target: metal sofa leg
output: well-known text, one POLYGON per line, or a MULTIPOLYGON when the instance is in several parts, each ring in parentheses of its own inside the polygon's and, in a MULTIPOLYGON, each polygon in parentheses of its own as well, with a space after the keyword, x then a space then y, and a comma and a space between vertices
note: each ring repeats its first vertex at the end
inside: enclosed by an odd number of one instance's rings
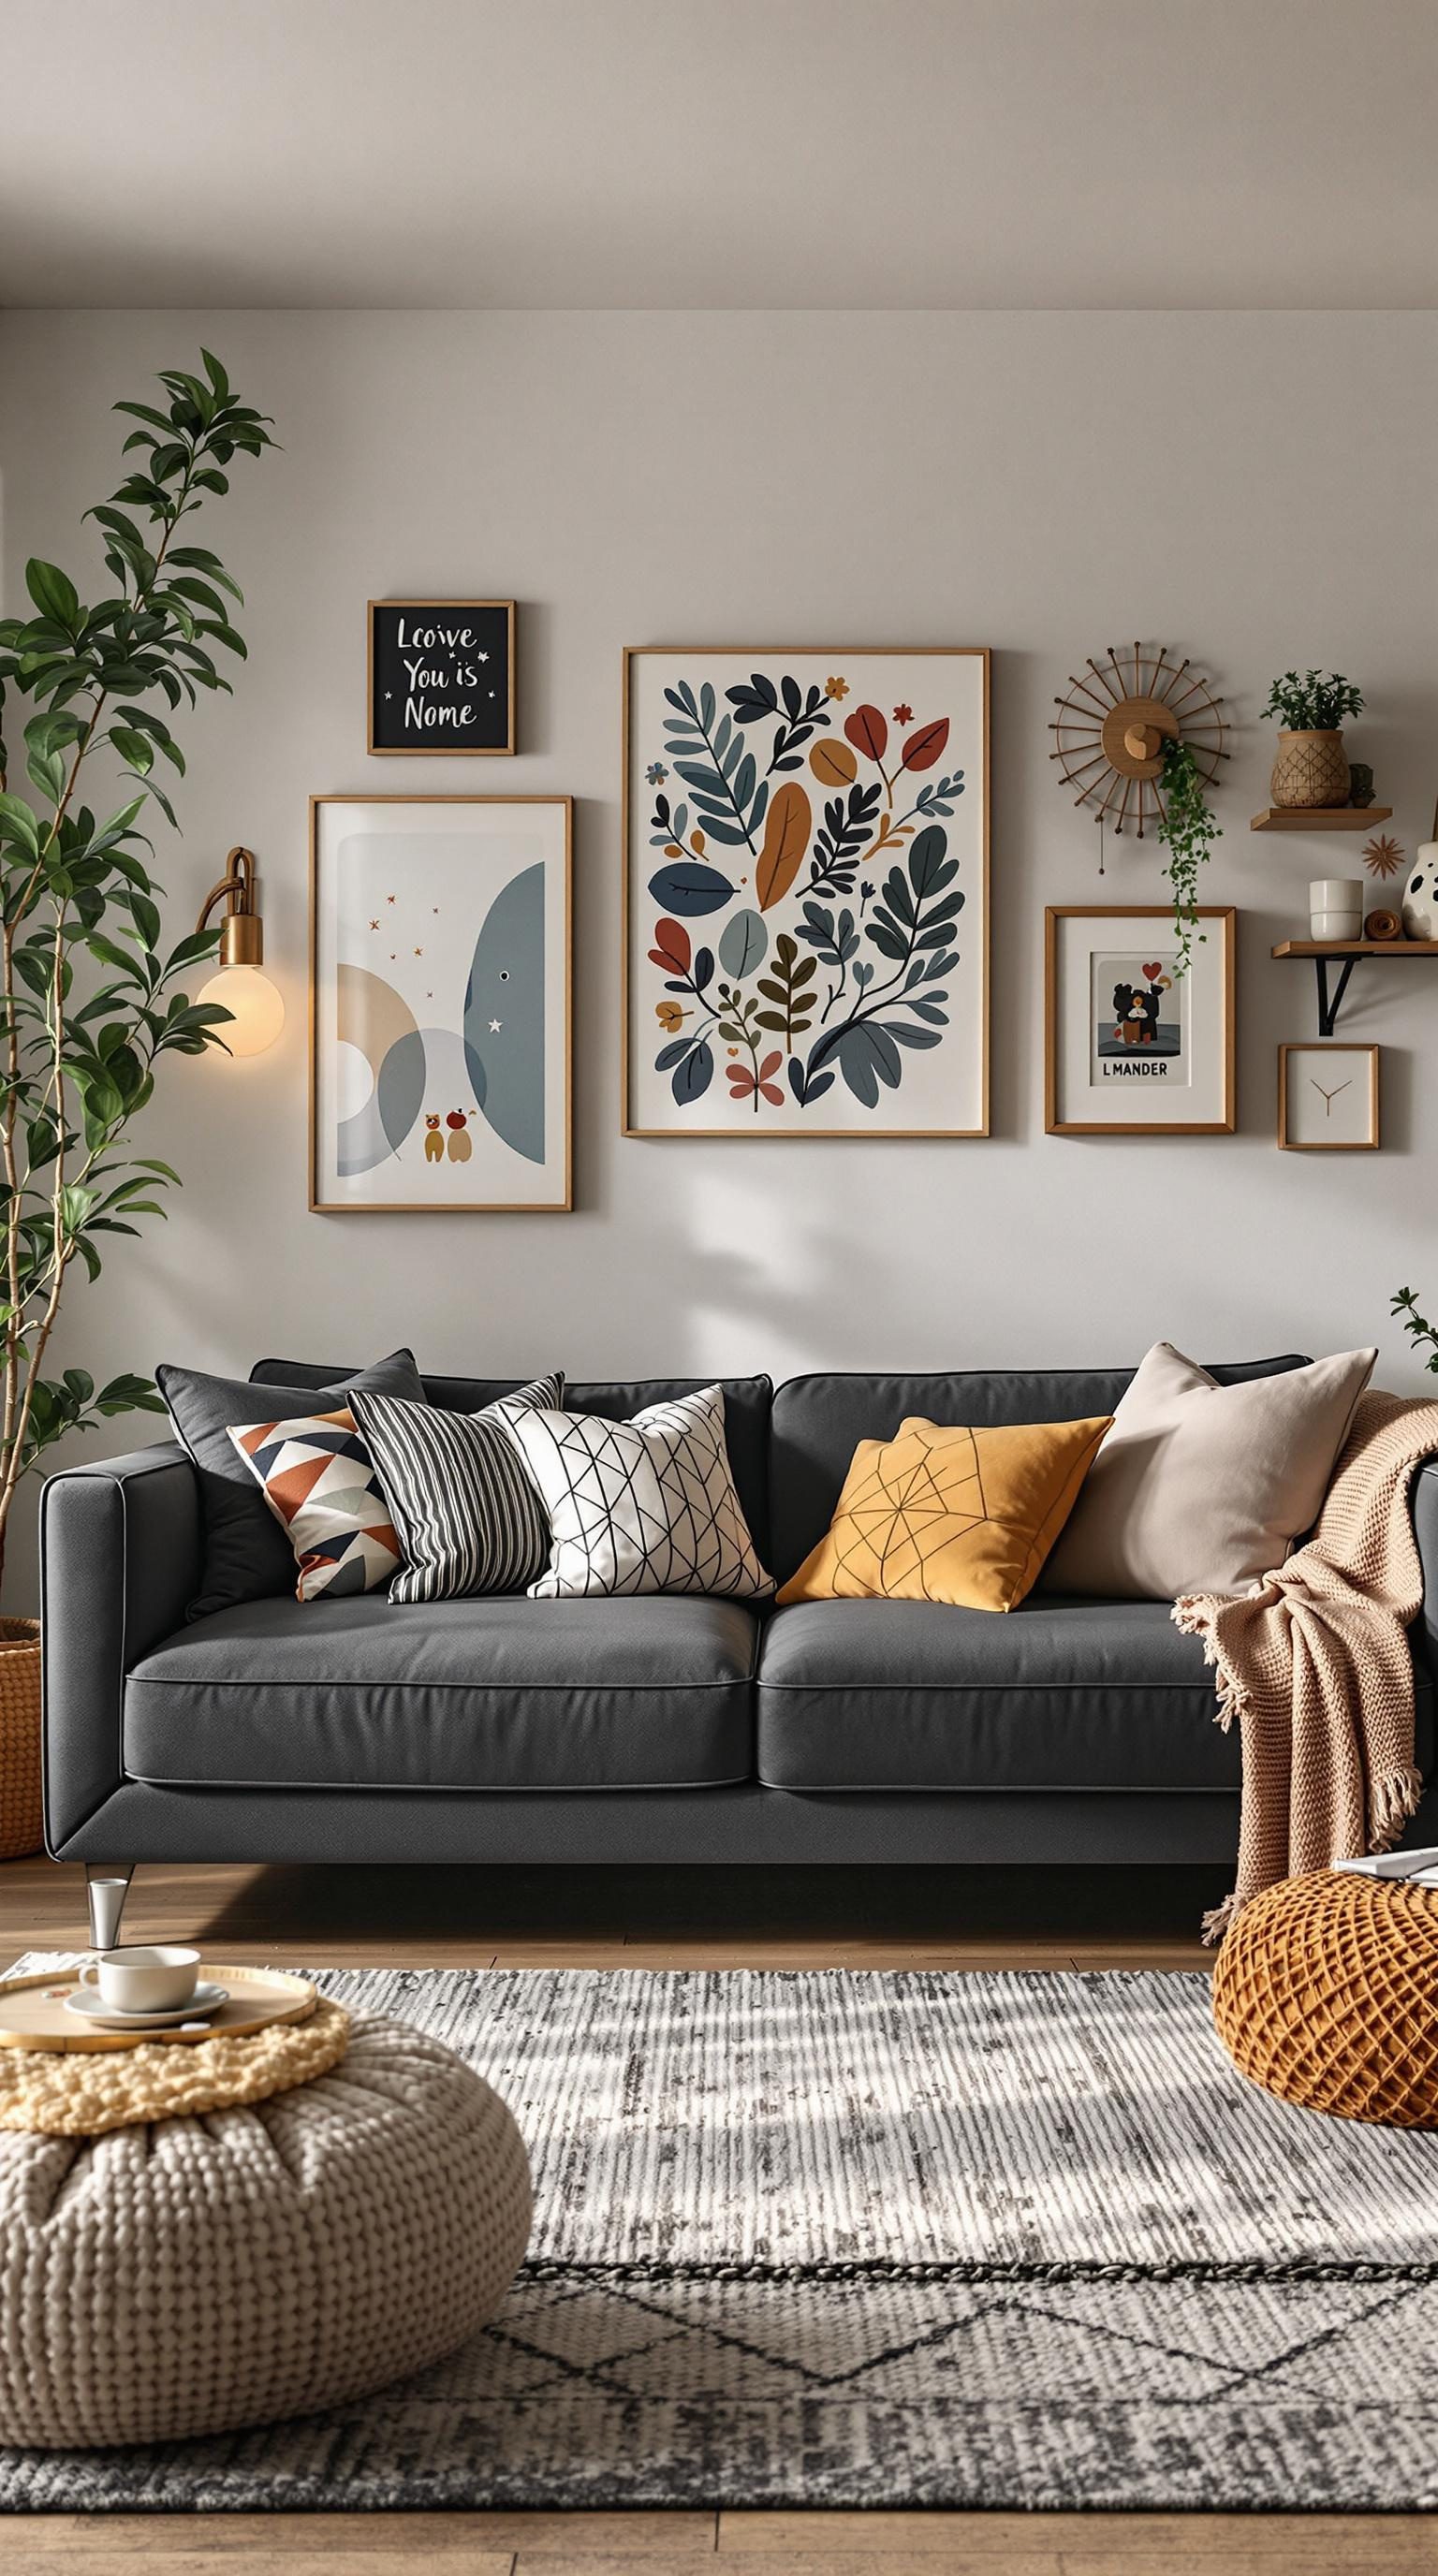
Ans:
POLYGON ((90 1946, 97 1951, 118 1946, 123 1912, 136 1865, 86 1863, 86 1877, 90 1946))

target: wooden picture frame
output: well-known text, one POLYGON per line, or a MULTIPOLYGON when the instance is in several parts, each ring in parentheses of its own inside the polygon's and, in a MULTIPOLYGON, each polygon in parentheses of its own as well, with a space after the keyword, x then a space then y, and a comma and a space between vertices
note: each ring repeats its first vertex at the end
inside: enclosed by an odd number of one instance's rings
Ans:
MULTIPOLYGON (((513 756, 516 751, 516 601, 442 598, 370 599, 366 604, 366 750, 370 756, 386 758, 413 756, 460 758, 513 756), (436 619, 449 629, 469 611, 477 614, 476 636, 487 639, 468 648, 471 656, 478 655, 481 673, 495 650, 502 652, 503 739, 467 740, 439 723, 425 740, 381 740, 380 698, 377 693, 393 658, 387 637, 375 634, 379 620, 433 612, 425 630, 431 632, 436 619)), ((453 682, 456 670, 476 668, 473 659, 462 659, 459 645, 422 649, 420 653, 442 683, 453 682)), ((412 702, 416 709, 432 702, 416 693, 412 702)), ((433 693, 435 705, 447 694, 443 684, 433 693)), ((479 678, 475 687, 488 687, 487 679, 479 678)))
POLYGON ((1281 1150, 1296 1152, 1377 1151, 1381 1145, 1380 1092, 1380 1048, 1377 1044, 1318 1040, 1280 1043, 1277 1052, 1278 1097, 1277 1142, 1281 1150), (1299 1132, 1308 1125, 1296 1094, 1296 1084, 1307 1076, 1325 1102, 1325 1119, 1331 1118, 1340 1092, 1323 1090, 1302 1058, 1313 1058, 1331 1065, 1339 1058, 1368 1059, 1366 1086, 1357 1063, 1348 1079, 1360 1083, 1360 1099, 1345 1105, 1350 1115, 1357 1108, 1363 1133, 1326 1136, 1319 1130, 1309 1133, 1299 1132))
POLYGON ((309 1207, 316 1214, 550 1214, 572 1210, 573 799, 567 795, 380 794, 311 796, 308 1059, 309 1207), (352 839, 374 839, 376 851, 349 853, 348 864, 396 878, 392 892, 350 882, 352 917, 344 928, 324 871, 338 874, 348 862, 335 836, 346 811, 356 817, 352 839), (425 987, 419 966, 426 942, 403 936, 442 919, 437 985, 425 987), (498 995, 514 985, 518 1052, 503 1058, 486 1047, 507 1016, 498 995), (370 1092, 341 1116, 341 1048, 348 1068, 369 1061, 370 1092), (411 1196, 396 1195, 364 1176, 398 1164, 411 1184, 411 1196), (396 937, 395 951, 368 950, 368 938, 376 932, 396 937), (474 817, 472 847, 460 846, 464 816, 474 817), (416 891, 413 875, 428 865, 429 874, 416 891), (477 1195, 464 1194, 471 1167, 477 1195), (355 1140, 362 1118, 371 1132, 355 1140))
MULTIPOLYGON (((623 657, 622 1134, 627 1138, 979 1139, 990 1133, 990 650, 986 647, 713 647, 627 647, 623 657), (814 1119, 806 1060, 789 1027, 758 1042, 748 1076, 741 1050, 716 1039, 714 1064, 699 1092, 706 1113, 693 1121, 669 1111, 672 1077, 657 1063, 639 1067, 641 1040, 655 1053, 652 1013, 688 1002, 652 963, 655 920, 670 912, 650 883, 667 855, 663 833, 652 830, 660 787, 675 787, 675 759, 664 735, 679 701, 660 702, 666 685, 715 692, 716 718, 746 731, 762 761, 785 718, 803 734, 772 788, 802 787, 811 807, 799 868, 811 865, 827 804, 850 795, 874 771, 872 827, 851 871, 851 891, 824 894, 836 921, 847 905, 864 937, 859 904, 878 909, 884 880, 932 820, 940 835, 938 904, 963 901, 952 974, 921 1037, 877 1042, 872 1102, 863 1099, 864 1066, 831 1066, 823 1086, 829 1114, 814 1119), (725 705, 724 693, 761 677, 781 694, 764 715, 725 705), (907 1103, 932 1099, 952 1079, 961 1115, 918 1123, 907 1103), (849 730, 864 709, 881 715, 887 740, 881 762, 849 730), (861 879, 885 806, 898 833, 861 879), (912 818, 879 790, 902 776, 916 799, 912 818), (838 746, 830 774, 809 764, 820 745, 838 746), (950 1049, 939 1080, 914 1072, 944 1050, 950 1049), (765 1090, 759 1073, 776 1056, 765 1090)), ((702 869, 731 862, 735 880, 719 899, 728 917, 696 912, 681 925, 695 957, 719 946, 742 910, 776 947, 782 934, 797 948, 796 974, 819 953, 793 930, 809 885, 796 879, 783 896, 759 895, 762 824, 753 817, 757 855, 703 835, 702 869)), ((693 789, 680 781, 669 803, 689 805, 686 830, 672 857, 693 864, 692 833, 706 822, 693 789)), ((750 1010, 763 1008, 756 981, 771 963, 754 965, 750 1010)), ((815 963, 821 995, 838 973, 815 963)), ((680 1019, 692 1030, 699 1014, 685 1006, 680 1019)))
POLYGON ((1236 1123, 1236 907, 1199 906, 1195 920, 1208 937, 1194 940, 1188 973, 1177 978, 1172 907, 1082 904, 1045 908, 1045 1134, 1063 1137, 1232 1134, 1236 1123), (1121 968, 1127 959, 1135 961, 1133 982, 1115 984, 1114 995, 1130 990, 1132 1021, 1114 1022, 1112 1041, 1100 1025, 1110 1016, 1098 1008, 1098 988, 1108 968, 1121 968), (1100 1101, 1128 1106, 1128 1077, 1153 1080, 1156 1115, 1134 1118, 1100 1112, 1100 1101), (1108 926, 1071 956, 1064 925, 1075 921, 1108 926), (1081 986, 1084 1012, 1083 1049, 1068 1023, 1081 986), (1162 1115, 1171 1101, 1175 1109, 1210 1103, 1212 1115, 1162 1115), (1162 1021, 1163 1003, 1170 994, 1183 1006, 1173 1022, 1162 1021), (1181 1081, 1160 1092, 1157 1080, 1181 1065, 1181 1081), (1124 1084, 1123 1093, 1106 1091, 1109 1074, 1124 1084), (1085 1079, 1072 1078, 1081 1051, 1085 1079), (1089 1116, 1071 1114, 1083 1105, 1089 1116))

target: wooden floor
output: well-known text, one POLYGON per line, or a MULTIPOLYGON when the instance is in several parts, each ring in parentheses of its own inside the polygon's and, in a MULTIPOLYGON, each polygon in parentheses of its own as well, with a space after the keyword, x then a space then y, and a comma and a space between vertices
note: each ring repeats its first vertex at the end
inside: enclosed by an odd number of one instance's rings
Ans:
MULTIPOLYGON (((126 1938, 201 1937, 210 1958, 321 1966, 399 1959, 417 1965, 953 1966, 1203 1968, 1209 1961, 1194 1932, 1201 1911, 1222 1893, 1221 1877, 1198 1871, 688 1870, 242 1869, 157 1867, 140 1872, 125 1923, 126 1938)), ((1369 2571, 1438 2571, 1438 2517, 735 2513, 545 2515, 499 2514, 0 2518, 0 2573, 63 2566, 78 2576, 135 2576, 146 2555, 168 2576, 409 2576, 430 2561, 446 2576, 688 2576, 708 2562, 730 2576, 1080 2576, 1369 2576, 1369 2571)), ((0 1865, 0 1967, 26 1948, 81 1947, 85 1936, 82 1874, 38 1860, 0 1865)))

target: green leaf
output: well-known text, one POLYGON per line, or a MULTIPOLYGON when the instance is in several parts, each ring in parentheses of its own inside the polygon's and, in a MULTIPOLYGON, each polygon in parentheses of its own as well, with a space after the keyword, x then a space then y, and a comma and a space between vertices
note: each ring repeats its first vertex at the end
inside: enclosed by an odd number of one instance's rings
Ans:
POLYGON ((7 838, 24 848, 32 857, 38 854, 39 842, 37 819, 32 810, 22 799, 9 793, 0 792, 0 826, 5 827, 0 838, 7 838))
POLYGON ((179 942, 170 954, 165 971, 168 976, 199 960, 213 958, 217 953, 220 933, 214 929, 205 929, 188 935, 179 942))
POLYGON ((91 953, 98 961, 119 970, 130 980, 143 985, 145 979, 133 956, 103 934, 96 933, 89 936, 85 943, 91 953))
POLYGON ((161 923, 157 905, 137 889, 131 888, 128 894, 129 907, 147 949, 152 953, 158 948, 161 932, 161 923))
POLYGON ((26 565, 26 585, 31 598, 44 617, 52 619, 69 633, 78 622, 80 610, 78 595, 72 582, 59 568, 38 558, 31 558, 26 565))
POLYGON ((114 725, 109 728, 108 739, 130 768, 142 775, 148 774, 154 763, 154 749, 148 738, 133 727, 114 725))
POLYGON ((241 659, 247 659, 247 648, 242 638, 234 628, 222 619, 201 619, 196 621, 196 633, 214 636, 221 645, 241 659))
POLYGON ((96 1408, 100 1413, 109 1416, 133 1410, 162 1414, 168 1409, 158 1390, 148 1381, 130 1377, 114 1381, 99 1395, 96 1408))
POLYGON ((58 804, 64 790, 65 768, 63 760, 58 752, 46 754, 32 751, 27 760, 27 774, 32 783, 50 802, 58 804))

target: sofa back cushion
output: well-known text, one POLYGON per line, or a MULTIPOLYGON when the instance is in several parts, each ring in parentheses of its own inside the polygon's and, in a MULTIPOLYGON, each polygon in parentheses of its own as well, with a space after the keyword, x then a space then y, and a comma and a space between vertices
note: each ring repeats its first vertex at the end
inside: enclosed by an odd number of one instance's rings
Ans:
MULTIPOLYGON (((768 1563, 769 1513, 768 1454, 773 1385, 767 1376, 719 1380, 725 1399, 725 1435, 734 1480, 759 1558, 768 1563)), ((647 1407, 691 1395, 716 1382, 712 1377, 623 1382, 566 1381, 565 1410, 598 1415, 613 1420, 628 1420, 647 1407)), ((422 1380, 426 1400, 444 1409, 471 1413, 518 1391, 524 1381, 513 1377, 500 1380, 426 1375, 422 1380)), ((252 1371, 253 1383, 317 1386, 332 1384, 338 1372, 324 1364, 264 1359, 252 1371)))
MULTIPOLYGON (((924 1375, 812 1374, 781 1384, 773 1400, 771 1435, 769 1565, 778 1583, 784 1584, 828 1530, 855 1450, 861 1440, 891 1440, 906 1417, 918 1415, 933 1423, 978 1428, 1073 1420, 1112 1413, 1135 1372, 1130 1369, 954 1372, 924 1375)), ((1210 1374, 1225 1385, 1305 1366, 1302 1355, 1290 1354, 1250 1363, 1209 1365, 1210 1374)))

